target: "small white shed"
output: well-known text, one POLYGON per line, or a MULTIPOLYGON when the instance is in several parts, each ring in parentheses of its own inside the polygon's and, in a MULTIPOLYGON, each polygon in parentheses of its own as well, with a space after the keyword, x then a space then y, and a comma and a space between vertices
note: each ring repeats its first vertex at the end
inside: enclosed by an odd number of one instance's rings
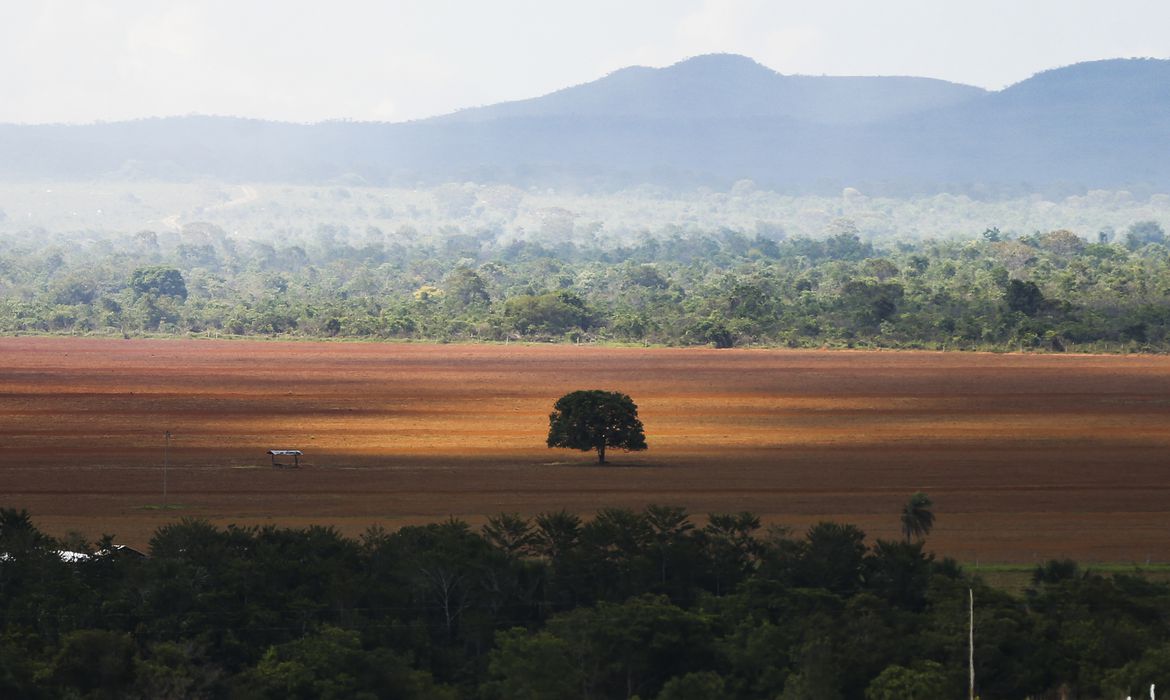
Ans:
POLYGON ((272 449, 266 453, 270 455, 273 468, 282 467, 291 467, 295 468, 299 467, 299 457, 304 455, 302 451, 293 449, 272 449), (286 459, 283 461, 278 461, 278 458, 286 458, 291 456, 293 459, 293 464, 288 464, 286 459))

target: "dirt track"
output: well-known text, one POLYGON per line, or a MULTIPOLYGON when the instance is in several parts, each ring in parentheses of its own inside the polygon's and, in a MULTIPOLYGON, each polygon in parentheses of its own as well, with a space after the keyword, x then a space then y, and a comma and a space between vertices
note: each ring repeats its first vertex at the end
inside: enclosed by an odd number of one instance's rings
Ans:
POLYGON ((0 338, 0 505, 28 508, 42 528, 59 535, 74 529, 92 538, 107 532, 144 546, 155 526, 181 516, 200 516, 222 523, 331 523, 353 535, 371 525, 429 521, 455 515, 478 523, 485 514, 565 508, 587 514, 600 507, 676 502, 695 512, 752 510, 772 522, 800 528, 825 517, 857 523, 874 536, 896 537, 898 507, 917 489, 933 496, 938 520, 930 548, 966 561, 1024 561, 1068 555, 1086 561, 1170 561, 1170 358, 518 346, 0 338), (611 453, 612 467, 597 468, 589 454, 544 448, 548 412, 557 396, 579 387, 623 390, 637 401, 651 448, 642 454, 611 453), (309 464, 300 470, 273 470, 264 451, 271 448, 302 448, 309 464), (173 432, 168 469, 169 500, 181 509, 160 511, 166 430, 173 432))

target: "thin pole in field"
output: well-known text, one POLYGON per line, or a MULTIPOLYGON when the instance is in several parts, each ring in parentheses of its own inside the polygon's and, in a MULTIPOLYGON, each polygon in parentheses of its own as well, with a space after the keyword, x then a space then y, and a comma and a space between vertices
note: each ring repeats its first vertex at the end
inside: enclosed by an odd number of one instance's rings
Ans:
POLYGON ((974 658, 974 628, 973 605, 973 589, 969 588, 969 700, 974 700, 975 696, 975 681, 974 658))
POLYGON ((163 510, 168 509, 168 498, 167 479, 169 463, 169 442, 172 436, 171 431, 166 431, 164 435, 164 459, 163 482, 163 510))

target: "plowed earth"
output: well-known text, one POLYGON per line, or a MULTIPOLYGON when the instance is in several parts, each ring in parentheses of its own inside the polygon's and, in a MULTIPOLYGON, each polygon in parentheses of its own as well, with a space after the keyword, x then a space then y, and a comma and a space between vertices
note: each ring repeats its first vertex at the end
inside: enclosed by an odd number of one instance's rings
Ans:
POLYGON ((143 547, 156 527, 186 515, 223 524, 331 524, 354 536, 374 523, 390 527, 457 516, 476 523, 501 510, 530 514, 563 508, 590 516, 598 507, 677 503, 697 514, 748 510, 798 531, 821 518, 857 523, 874 537, 897 537, 899 508, 915 490, 933 497, 938 521, 929 548, 965 561, 1027 562, 1066 556, 1089 562, 1170 561, 1170 357, 1080 356, 344 343, 0 338, 0 505, 30 509, 37 524, 52 535, 116 533, 118 540, 143 547), (582 387, 623 391, 638 403, 651 449, 640 453, 611 452, 609 467, 597 467, 593 454, 545 448, 548 412, 557 396, 582 387), (303 449, 301 469, 273 469, 266 450, 303 449), (169 509, 161 510, 165 463, 169 509))

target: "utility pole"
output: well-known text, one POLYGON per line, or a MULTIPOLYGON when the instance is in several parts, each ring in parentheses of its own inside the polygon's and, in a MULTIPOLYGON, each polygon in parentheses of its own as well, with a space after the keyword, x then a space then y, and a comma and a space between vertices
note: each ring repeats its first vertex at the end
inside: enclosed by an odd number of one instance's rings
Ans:
POLYGON ((974 657, 974 628, 973 605, 973 589, 969 588, 969 700, 975 700, 975 680, 974 657))
POLYGON ((169 442, 172 436, 171 431, 166 431, 164 435, 165 444, 164 445, 164 462, 163 485, 163 511, 167 510, 168 505, 167 479, 169 463, 169 442))

